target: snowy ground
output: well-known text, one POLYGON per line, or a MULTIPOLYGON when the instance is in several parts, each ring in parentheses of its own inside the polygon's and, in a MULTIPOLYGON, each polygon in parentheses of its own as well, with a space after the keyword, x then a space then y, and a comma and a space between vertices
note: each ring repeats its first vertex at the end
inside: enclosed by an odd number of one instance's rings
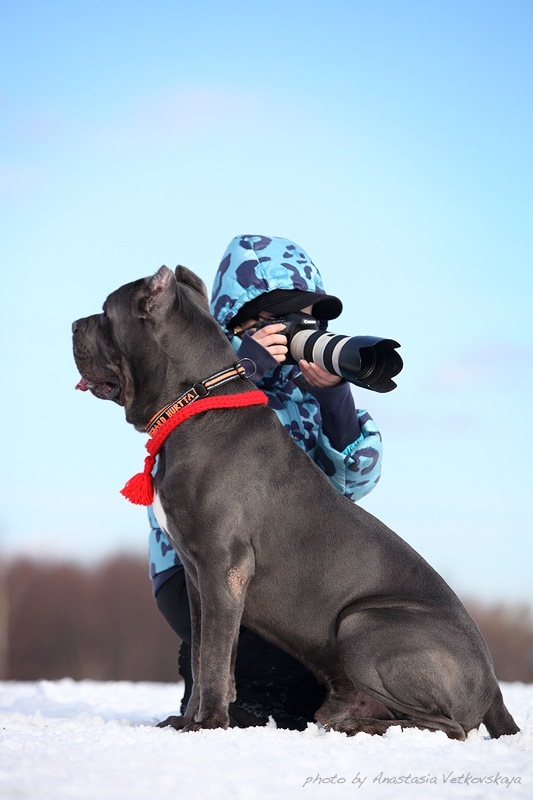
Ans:
POLYGON ((62 800, 67 798, 93 800, 189 800, 193 798, 240 798, 247 800, 366 797, 401 800, 408 797, 433 798, 533 798, 533 685, 503 684, 504 697, 522 731, 515 736, 489 741, 484 729, 472 733, 465 744, 448 740, 443 733, 395 730, 380 738, 361 734, 351 738, 310 725, 306 733, 291 732, 269 728, 180 734, 170 729, 157 729, 153 723, 175 711, 180 692, 174 684, 76 682, 67 679, 56 682, 0 682, 0 799, 5 800, 62 800))

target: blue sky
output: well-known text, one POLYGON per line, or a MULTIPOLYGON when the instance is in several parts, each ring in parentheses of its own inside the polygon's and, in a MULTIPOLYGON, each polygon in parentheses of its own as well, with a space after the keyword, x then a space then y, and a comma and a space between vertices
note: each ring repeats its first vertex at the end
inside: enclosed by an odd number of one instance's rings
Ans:
POLYGON ((196 270, 209 286, 229 239, 242 232, 286 236, 302 244, 320 268, 328 291, 342 296, 345 310, 333 328, 341 333, 391 336, 401 342, 405 368, 396 391, 383 397, 357 389, 356 404, 367 408, 381 427, 385 450, 382 483, 363 503, 421 552, 461 594, 488 600, 533 600, 531 516, 532 267, 533 5, 527 0, 448 2, 405 0, 246 3, 242 2, 20 2, 3 7, 0 20, 0 256, 2 265, 1 324, 4 384, 0 399, 4 422, 0 520, 0 556, 19 552, 91 561, 121 549, 145 553, 147 532, 144 512, 127 504, 117 491, 142 464, 144 439, 125 423, 122 409, 72 390, 78 378, 71 354, 70 325, 75 318, 98 311, 107 294, 121 284, 180 262, 196 270))

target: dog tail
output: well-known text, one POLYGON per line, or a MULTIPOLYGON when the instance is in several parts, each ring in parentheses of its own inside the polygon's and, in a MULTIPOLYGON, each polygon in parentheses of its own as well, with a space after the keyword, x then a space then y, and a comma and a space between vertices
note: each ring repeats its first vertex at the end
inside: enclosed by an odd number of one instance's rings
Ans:
POLYGON ((492 738, 498 738, 504 735, 510 735, 518 733, 520 730, 505 705, 503 699, 500 689, 498 688, 496 697, 483 718, 483 722, 492 738))

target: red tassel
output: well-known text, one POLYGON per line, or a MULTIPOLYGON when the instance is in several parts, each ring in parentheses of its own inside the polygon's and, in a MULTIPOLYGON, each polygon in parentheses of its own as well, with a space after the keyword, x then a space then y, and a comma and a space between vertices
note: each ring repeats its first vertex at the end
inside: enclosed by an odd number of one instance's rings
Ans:
POLYGON ((155 458, 150 455, 145 458, 145 466, 144 471, 133 476, 126 484, 120 493, 133 504, 148 506, 152 504, 154 492, 151 472, 155 463, 155 458))

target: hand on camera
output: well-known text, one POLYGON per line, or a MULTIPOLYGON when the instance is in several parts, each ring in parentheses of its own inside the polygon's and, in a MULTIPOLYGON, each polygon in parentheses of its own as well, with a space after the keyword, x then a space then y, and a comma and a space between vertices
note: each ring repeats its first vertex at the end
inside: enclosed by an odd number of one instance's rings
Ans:
MULTIPOLYGON (((285 362, 288 351, 287 342, 287 337, 281 333, 286 326, 282 323, 274 323, 258 329, 250 334, 252 338, 264 347, 277 362, 281 364, 285 362)), ((302 359, 299 364, 303 377, 308 384, 316 388, 328 388, 337 385, 342 382, 342 378, 326 371, 317 365, 302 359)))
POLYGON ((282 323, 275 323, 258 329, 251 333, 251 337, 267 350, 280 364, 284 362, 288 351, 287 344, 287 337, 280 333, 286 326, 282 323))
POLYGON ((311 386, 318 388, 328 388, 337 385, 342 382, 342 378, 326 371, 316 364, 302 359, 299 362, 299 367, 306 382, 311 386))

